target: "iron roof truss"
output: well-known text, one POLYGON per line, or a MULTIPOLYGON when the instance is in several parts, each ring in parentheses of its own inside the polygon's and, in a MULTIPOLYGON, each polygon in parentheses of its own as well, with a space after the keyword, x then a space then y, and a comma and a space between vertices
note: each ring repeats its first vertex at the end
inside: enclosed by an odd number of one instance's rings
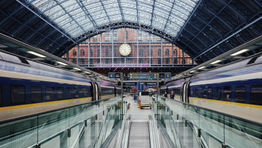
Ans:
POLYGON ((70 48, 87 38, 109 30, 124 27, 137 28, 154 34, 174 43, 185 51, 199 63, 201 63, 214 57, 262 34, 261 25, 262 27, 262 2, 255 0, 244 1, 230 0, 149 0, 67 0, 2 0, 0 3, 0 31, 13 36, 34 46, 36 46, 59 56, 63 55, 70 48))

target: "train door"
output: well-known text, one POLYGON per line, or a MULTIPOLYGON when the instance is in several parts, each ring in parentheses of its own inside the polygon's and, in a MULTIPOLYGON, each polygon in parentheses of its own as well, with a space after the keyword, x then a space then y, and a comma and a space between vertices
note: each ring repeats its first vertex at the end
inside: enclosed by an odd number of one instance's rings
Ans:
POLYGON ((100 93, 98 84, 95 82, 92 83, 93 89, 93 97, 92 101, 96 101, 100 100, 100 96, 99 95, 100 93))
POLYGON ((189 82, 185 82, 182 86, 182 100, 181 101, 185 103, 189 103, 189 86, 190 82, 188 81, 189 82))

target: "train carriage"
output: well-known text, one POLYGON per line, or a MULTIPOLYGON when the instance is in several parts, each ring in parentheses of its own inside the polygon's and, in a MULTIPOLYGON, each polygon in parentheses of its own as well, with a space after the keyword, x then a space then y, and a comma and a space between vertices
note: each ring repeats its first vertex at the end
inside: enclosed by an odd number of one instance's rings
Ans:
POLYGON ((50 66, 42 63, 38 63, 21 57, 4 52, 0 52, 0 120, 4 120, 28 115, 47 111, 72 106, 102 99, 106 99, 114 97, 118 94, 116 87, 112 84, 110 82, 104 81, 97 82, 89 79, 82 74, 50 66))
POLYGON ((162 89, 168 88, 168 94, 173 90, 176 94, 175 100, 176 99, 182 102, 187 103, 206 108, 220 112, 222 112, 257 122, 262 122, 262 60, 262 56, 257 56, 242 61, 219 68, 205 72, 200 73, 186 79, 173 81, 165 85, 162 89))

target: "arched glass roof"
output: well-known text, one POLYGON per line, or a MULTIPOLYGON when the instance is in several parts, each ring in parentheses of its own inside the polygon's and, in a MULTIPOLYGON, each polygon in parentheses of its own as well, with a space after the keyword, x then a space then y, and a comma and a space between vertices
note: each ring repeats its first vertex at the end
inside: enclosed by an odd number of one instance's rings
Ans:
POLYGON ((78 37, 84 33, 89 31, 98 29, 99 27, 114 23, 121 22, 130 22, 138 24, 145 25, 163 32, 168 32, 168 34, 174 37, 178 34, 181 29, 196 6, 199 0, 27 0, 28 4, 30 4, 36 8, 53 22, 60 28, 62 29, 73 38, 78 37))
POLYGON ((13 37, 31 45, 38 47, 58 56, 61 56, 73 47, 86 39, 101 33, 124 27, 138 29, 154 34, 173 43, 179 47, 192 57, 197 63, 201 63, 217 56, 262 34, 261 26, 262 22, 262 1, 254 0, 198 0, 101 0, 0 0, 0 32, 13 37))

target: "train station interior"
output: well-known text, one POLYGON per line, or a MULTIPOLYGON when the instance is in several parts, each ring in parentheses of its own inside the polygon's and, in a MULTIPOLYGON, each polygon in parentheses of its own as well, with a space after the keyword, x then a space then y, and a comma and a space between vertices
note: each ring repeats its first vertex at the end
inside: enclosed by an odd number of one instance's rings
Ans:
POLYGON ((0 0, 0 148, 262 148, 262 0, 257 0, 0 0))

